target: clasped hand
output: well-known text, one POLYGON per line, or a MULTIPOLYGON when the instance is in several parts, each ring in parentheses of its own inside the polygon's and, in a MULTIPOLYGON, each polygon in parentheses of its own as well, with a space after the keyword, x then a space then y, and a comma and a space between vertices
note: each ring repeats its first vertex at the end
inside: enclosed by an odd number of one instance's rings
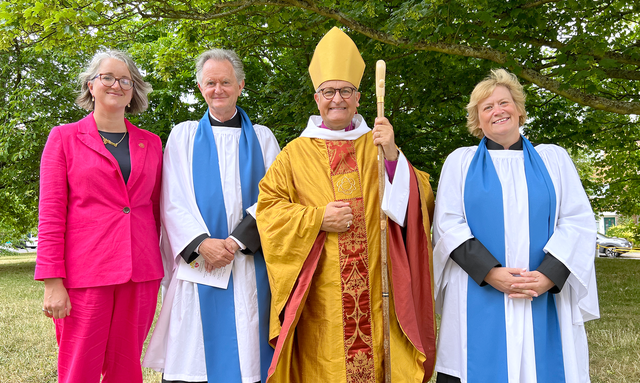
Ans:
POLYGON ((353 221, 353 217, 352 210, 348 202, 338 201, 334 201, 327 204, 321 227, 321 231, 332 232, 344 232, 349 229, 353 221))
POLYGON ((225 239, 207 238, 200 244, 199 253, 203 256, 205 263, 205 269, 208 273, 215 269, 228 265, 234 258, 235 251, 239 250, 239 245, 232 239, 229 237, 225 239))
POLYGON ((546 292, 554 286, 553 282, 543 274, 537 271, 526 271, 526 269, 501 267, 496 267, 491 269, 485 278, 486 282, 498 290, 509 295, 509 298, 516 299, 526 299, 531 300, 546 292))

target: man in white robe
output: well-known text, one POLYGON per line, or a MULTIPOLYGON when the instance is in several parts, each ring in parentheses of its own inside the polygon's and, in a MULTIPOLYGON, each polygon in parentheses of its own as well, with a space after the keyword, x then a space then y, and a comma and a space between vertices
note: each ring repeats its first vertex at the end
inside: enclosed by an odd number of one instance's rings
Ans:
POLYGON ((209 107, 202 120, 182 122, 173 128, 165 147, 161 205, 163 227, 162 246, 165 265, 165 277, 163 281, 163 307, 142 365, 163 372, 163 382, 208 382, 216 381, 253 383, 264 379, 273 352, 267 340, 269 300, 268 282, 260 248, 260 241, 255 222, 255 201, 247 202, 249 198, 257 201, 257 183, 280 151, 277 141, 268 127, 250 124, 247 114, 235 105, 244 85, 244 74, 241 61, 233 51, 215 49, 201 54, 196 65, 198 86, 209 107), (207 270, 225 267, 232 262, 230 282, 227 291, 176 278, 179 267, 203 262, 207 270), (208 191, 211 177, 221 190, 221 195, 208 191), (210 222, 210 215, 222 217, 222 221, 210 222), (209 170, 201 165, 210 158, 209 170), (222 317, 227 318, 224 326, 218 324, 222 317), (201 145, 204 139, 205 148, 212 148, 208 154, 201 145), (215 294, 226 294, 227 302, 215 294), (203 291, 211 291, 211 295, 203 296, 203 291), (253 144, 242 144, 253 139, 253 144), (244 180, 253 177, 252 183, 244 180))

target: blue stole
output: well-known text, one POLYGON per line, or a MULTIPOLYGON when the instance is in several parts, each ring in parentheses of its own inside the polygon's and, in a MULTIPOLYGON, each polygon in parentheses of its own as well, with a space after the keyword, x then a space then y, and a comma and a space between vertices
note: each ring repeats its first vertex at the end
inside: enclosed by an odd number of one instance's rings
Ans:
MULTIPOLYGON (((469 277, 467 297, 467 375, 469 383, 508 382, 507 367, 506 328, 504 294, 488 285, 481 288, 469 277)), ((502 187, 486 145, 486 137, 481 141, 468 169, 464 191, 464 202, 467 222, 473 234, 501 264, 505 266, 505 234, 502 187)), ((522 136, 525 173, 528 191, 529 213, 529 270, 536 270, 546 256, 543 249, 553 233, 556 208, 555 190, 544 162, 528 140, 522 136)), ((553 294, 545 293, 534 299, 531 304, 532 308, 537 380, 546 383, 561 383, 565 382, 560 328, 553 294)))
MULTIPOLYGON (((239 359, 237 333, 235 317, 233 274, 231 274, 227 290, 199 284, 198 289, 203 332, 207 375, 209 382, 242 382, 239 359)), ((207 110, 200 122, 194 139, 193 158, 193 177, 196 202, 212 238, 225 239, 229 234, 217 150, 207 110)), ((252 124, 247 115, 241 108, 236 107, 241 116, 241 133, 239 144, 240 177, 242 194, 243 216, 247 215, 245 211, 258 200, 258 183, 266 173, 260 145, 252 124)), ((262 382, 266 381, 267 373, 274 351, 268 343, 269 325, 270 293, 265 261, 261 251, 254 254, 258 299, 260 347, 260 368, 262 382)))

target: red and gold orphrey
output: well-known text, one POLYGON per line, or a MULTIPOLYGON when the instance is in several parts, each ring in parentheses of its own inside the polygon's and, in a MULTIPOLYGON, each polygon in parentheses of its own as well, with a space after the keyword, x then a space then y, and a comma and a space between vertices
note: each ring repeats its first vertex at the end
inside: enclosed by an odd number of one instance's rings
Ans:
POLYGON ((346 383, 375 382, 375 374, 373 345, 372 314, 370 300, 369 267, 364 205, 361 180, 356 159, 354 141, 326 141, 327 150, 331 168, 331 176, 335 200, 349 202, 353 213, 353 222, 349 230, 338 235, 338 244, 341 275, 342 305, 346 370, 346 383))

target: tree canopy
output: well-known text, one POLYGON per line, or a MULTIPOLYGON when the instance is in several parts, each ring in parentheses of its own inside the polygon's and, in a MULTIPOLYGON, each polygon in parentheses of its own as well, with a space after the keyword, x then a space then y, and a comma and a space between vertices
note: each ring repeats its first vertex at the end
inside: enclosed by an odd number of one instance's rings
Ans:
POLYGON ((367 65, 360 90, 363 94, 359 111, 370 122, 375 116, 374 66, 378 58, 387 61, 386 111, 396 131, 396 141, 412 163, 432 175, 435 188, 445 157, 457 147, 478 143, 466 130, 465 106, 472 89, 492 68, 503 67, 517 74, 528 93, 526 134, 534 142, 559 144, 573 153, 595 209, 611 209, 627 214, 640 214, 640 180, 639 129, 635 115, 640 114, 640 5, 629 1, 547 0, 457 0, 406 1, 402 0, 345 1, 329 0, 241 0, 223 1, 183 0, 84 1, 20 0, 0 3, 0 77, 5 85, 0 94, 5 105, 0 115, 0 203, 8 207, 0 213, 0 227, 32 228, 36 220, 39 157, 51 127, 76 120, 87 113, 74 105, 77 74, 97 49, 114 48, 128 51, 154 87, 148 112, 130 118, 134 124, 158 134, 165 140, 172 126, 183 120, 201 118, 206 106, 195 85, 194 60, 200 52, 216 46, 235 50, 243 59, 248 77, 240 104, 256 122, 269 126, 283 145, 300 134, 309 114, 317 113, 307 68, 319 38, 335 24, 347 32, 357 44, 367 65))

